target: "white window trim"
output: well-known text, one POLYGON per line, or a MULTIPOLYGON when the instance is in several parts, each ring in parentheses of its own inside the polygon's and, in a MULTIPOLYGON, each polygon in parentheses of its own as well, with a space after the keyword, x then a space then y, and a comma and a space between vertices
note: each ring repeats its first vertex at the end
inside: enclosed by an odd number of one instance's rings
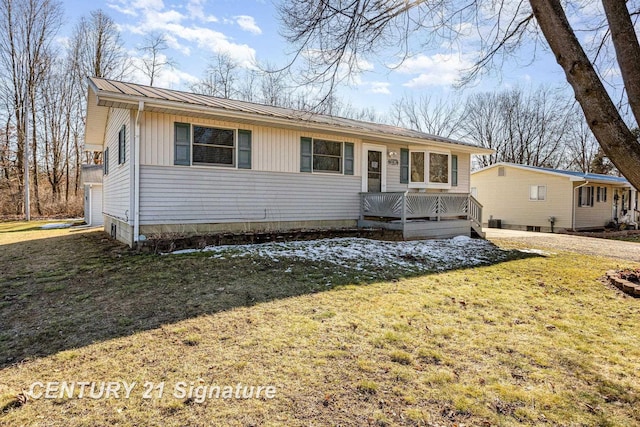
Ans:
POLYGON ((190 124, 190 155, 190 167, 199 168, 210 168, 233 169, 238 169, 238 128, 237 128, 192 122, 190 124), (232 130, 234 133, 234 154, 233 165, 199 163, 194 163, 193 159, 194 153, 194 131, 196 126, 224 130, 232 130))
POLYGON ((451 183, 452 179, 451 160, 452 155, 450 150, 436 149, 425 147, 417 147, 413 146, 409 148, 409 177, 408 188, 429 189, 451 189, 452 187, 451 183), (429 158, 431 153, 438 154, 443 154, 448 156, 448 183, 437 183, 428 181, 429 177, 430 163, 429 158), (424 161, 425 165, 424 178, 425 176, 425 182, 416 182, 411 180, 411 172, 412 168, 411 155, 412 152, 423 152, 425 157, 424 161))
POLYGON ((536 202, 545 202, 547 199, 547 186, 545 185, 530 185, 529 188, 529 201, 536 202), (542 199, 538 198, 540 197, 539 190, 540 187, 542 187, 546 190, 544 190, 545 197, 542 199), (531 191, 533 187, 536 187, 536 192, 537 198, 531 198, 531 191))
MULTIPOLYGON (((363 193, 368 190, 368 157, 367 153, 369 150, 382 152, 382 157, 381 161, 382 165, 381 178, 381 191, 386 193, 387 181, 387 147, 384 145, 371 144, 367 143, 363 143, 361 153, 361 169, 362 183, 361 188, 363 193)), ((356 151, 354 147, 354 156, 356 151)))

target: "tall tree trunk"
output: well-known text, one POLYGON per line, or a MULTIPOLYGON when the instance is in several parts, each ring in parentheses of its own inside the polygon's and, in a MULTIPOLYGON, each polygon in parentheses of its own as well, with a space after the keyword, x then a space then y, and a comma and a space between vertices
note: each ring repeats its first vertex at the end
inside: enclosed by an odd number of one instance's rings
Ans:
MULTIPOLYGON (((32 97, 31 101, 32 109, 31 107, 32 121, 31 129, 32 135, 32 139, 31 152, 33 160, 33 175, 32 179, 33 187, 33 192, 36 206, 36 210, 38 215, 42 216, 42 210, 40 201, 38 172, 39 170, 38 165, 37 148, 38 150, 37 137, 37 131, 36 126, 37 126, 34 100, 32 97)), ((27 120, 30 118, 26 118, 27 120)))
POLYGON ((630 17, 626 2, 618 0, 602 0, 611 35, 616 54, 616 58, 618 63, 631 109, 635 117, 637 123, 640 124, 640 48, 633 24, 630 17))
MULTIPOLYGON (((565 72, 567 80, 573 88, 575 96, 583 111, 588 124, 604 151, 622 173, 636 188, 640 188, 640 144, 623 120, 594 69, 593 65, 585 53, 568 21, 560 0, 529 0, 538 23, 558 63, 565 72)), ((619 64, 622 69, 625 62, 619 64)))

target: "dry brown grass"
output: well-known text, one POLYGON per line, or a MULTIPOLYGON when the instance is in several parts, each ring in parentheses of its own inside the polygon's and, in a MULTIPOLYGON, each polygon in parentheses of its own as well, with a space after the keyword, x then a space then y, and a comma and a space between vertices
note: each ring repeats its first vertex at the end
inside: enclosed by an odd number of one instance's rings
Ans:
POLYGON ((478 268, 383 281, 351 284, 349 270, 319 263, 279 262, 257 258, 211 259, 204 254, 162 257, 136 254, 94 232, 34 230, 0 234, 0 316, 7 326, 0 333, 0 404, 7 409, 0 417, 0 425, 123 425, 194 426, 205 425, 513 425, 639 425, 640 309, 638 302, 597 281, 605 270, 621 267, 620 261, 563 253, 542 257, 530 257, 478 268), (134 381, 139 384, 129 399, 31 399, 24 404, 16 397, 34 381, 134 381), (206 399, 202 402, 171 396, 174 385, 181 381, 207 385, 275 385, 275 399, 206 399), (143 383, 166 384, 162 398, 142 399, 143 383), (326 289, 327 278, 337 285, 326 289))

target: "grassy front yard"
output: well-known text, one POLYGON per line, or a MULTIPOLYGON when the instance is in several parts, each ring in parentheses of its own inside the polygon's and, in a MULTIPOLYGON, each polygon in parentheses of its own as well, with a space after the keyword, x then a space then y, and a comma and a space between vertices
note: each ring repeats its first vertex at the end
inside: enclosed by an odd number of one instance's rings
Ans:
POLYGON ((19 224, 0 224, 0 409, 0 425, 123 425, 193 426, 204 425, 497 425, 638 425, 640 421, 640 304, 597 281, 606 269, 635 266, 614 260, 564 253, 541 256, 512 251, 491 254, 492 265, 445 271, 390 268, 373 265, 363 270, 321 259, 274 258, 257 252, 247 255, 208 253, 163 256, 134 254, 96 232, 33 229, 19 224), (29 399, 24 404, 17 396, 35 382, 137 382, 128 398, 77 398, 29 399), (275 397, 254 399, 199 398, 198 390, 238 386, 275 386, 275 397), (189 399, 178 391, 197 390, 189 399), (142 398, 151 386, 150 399, 142 398))

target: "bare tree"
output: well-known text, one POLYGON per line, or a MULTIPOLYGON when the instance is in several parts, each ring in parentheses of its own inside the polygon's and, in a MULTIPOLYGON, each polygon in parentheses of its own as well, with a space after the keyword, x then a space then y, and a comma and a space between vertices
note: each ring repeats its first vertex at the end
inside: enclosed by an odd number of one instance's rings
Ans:
POLYGON ((481 157, 478 161, 480 166, 485 166, 499 162, 508 162, 554 168, 565 165, 564 151, 572 136, 570 116, 571 106, 548 89, 542 88, 529 92, 517 89, 495 93, 483 93, 472 95, 467 99, 460 127, 465 137, 480 146, 496 150, 495 154, 481 157))
POLYGON ((173 68, 175 64, 172 59, 163 54, 162 52, 168 49, 167 43, 164 34, 154 33, 146 36, 141 47, 137 49, 144 54, 140 60, 140 65, 136 67, 149 78, 149 85, 153 87, 155 78, 156 78, 166 66, 173 68))
MULTIPOLYGON (((279 9, 284 25, 286 38, 296 46, 298 53, 295 58, 305 58, 308 69, 303 75, 308 81, 324 83, 333 87, 351 72, 358 71, 361 58, 366 55, 376 54, 383 47, 395 46, 405 58, 414 37, 424 46, 430 42, 446 40, 452 42, 459 36, 460 23, 474 23, 481 40, 480 55, 467 78, 471 79, 499 64, 501 60, 515 53, 524 40, 545 40, 562 68, 591 129, 606 154, 633 185, 640 188, 640 146, 607 91, 595 65, 603 49, 595 49, 591 58, 587 55, 567 17, 561 0, 532 0, 516 3, 469 0, 461 1, 445 0, 433 2, 414 0, 387 2, 363 0, 344 2, 337 0, 289 0, 280 4, 279 9)), ((603 0, 606 20, 593 26, 597 46, 604 46, 611 42, 615 49, 617 65, 623 80, 627 101, 638 123, 640 116, 640 49, 631 16, 640 12, 636 1, 603 0)), ((576 6, 575 2, 568 2, 567 7, 576 6)))
POLYGON ((25 133, 27 121, 31 122, 31 149, 33 168, 32 178, 36 209, 40 215, 42 213, 39 195, 38 141, 36 127, 36 92, 46 72, 46 65, 51 53, 53 39, 62 24, 62 7, 60 3, 52 0, 30 0, 26 1, 0 0, 0 67, 6 99, 11 100, 8 104, 9 114, 14 116, 17 137, 16 162, 21 183, 25 169, 30 166, 22 161, 27 137, 25 133), (29 118, 25 108, 27 100, 31 104, 29 118))
POLYGON ((452 99, 445 100, 434 98, 428 95, 421 96, 417 98, 411 95, 405 95, 401 99, 394 102, 391 107, 391 113, 394 124, 427 133, 444 137, 448 137, 461 136, 461 125, 463 121, 463 106, 458 102, 452 99))
POLYGON ((234 98, 238 93, 238 88, 236 87, 240 65, 229 54, 221 53, 214 57, 206 68, 204 76, 200 81, 191 86, 191 90, 197 93, 224 98, 234 98))
POLYGON ((568 160, 566 167, 572 170, 577 170, 585 173, 594 172, 592 169, 595 160, 601 150, 591 131, 584 120, 584 118, 576 108, 572 108, 570 115, 570 121, 569 136, 566 147, 567 149, 567 155, 566 159, 568 160))
POLYGON ((89 17, 82 17, 75 27, 71 40, 71 49, 76 51, 74 55, 79 72, 83 79, 90 76, 116 79, 120 79, 126 75, 130 68, 130 62, 125 52, 118 28, 115 22, 100 9, 91 12, 89 17))

